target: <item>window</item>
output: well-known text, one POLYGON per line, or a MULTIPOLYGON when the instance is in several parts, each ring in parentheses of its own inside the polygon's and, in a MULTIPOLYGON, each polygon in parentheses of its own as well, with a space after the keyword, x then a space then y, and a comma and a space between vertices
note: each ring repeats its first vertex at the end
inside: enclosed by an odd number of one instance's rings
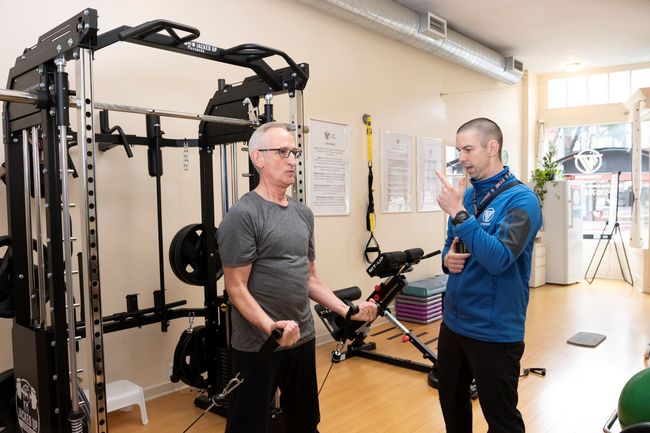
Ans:
POLYGON ((608 104, 608 74, 596 74, 588 76, 588 105, 608 104))
POLYGON ((464 170, 462 165, 459 160, 460 154, 456 147, 451 145, 447 145, 445 150, 446 162, 446 170, 445 174, 447 178, 453 185, 457 186, 460 184, 460 180, 464 175, 464 170))
POLYGON ((622 71, 609 74, 609 103, 622 103, 626 101, 629 97, 631 93, 630 90, 630 76, 629 71, 622 71))
POLYGON ((635 70, 631 72, 631 89, 633 90, 646 87, 650 87, 650 69, 643 69, 639 70, 635 70))
POLYGON ((567 103, 567 81, 564 77, 560 79, 550 80, 548 82, 548 99, 547 104, 549 109, 560 108, 566 107, 567 103))
MULTIPOLYGON (((573 215, 575 220, 582 221, 582 233, 584 238, 597 238, 606 226, 608 234, 617 218, 625 240, 629 239, 633 199, 631 176, 631 124, 609 124, 607 125, 585 125, 547 129, 545 145, 545 151, 551 148, 555 149, 558 162, 562 165, 564 175, 573 181, 573 215), (616 181, 621 172, 617 198, 616 181)), ((642 197, 648 197, 648 183, 644 181, 642 197)), ((648 213, 646 209, 641 212, 647 220, 648 213)), ((648 165, 643 165, 645 177, 648 165)))
POLYGON ((568 77, 567 84, 567 106, 572 107, 583 106, 587 104, 587 76, 568 77))
POLYGON ((552 109, 607 104, 624 103, 637 88, 650 87, 650 69, 630 70, 568 77, 548 80, 547 85, 547 108, 552 109))

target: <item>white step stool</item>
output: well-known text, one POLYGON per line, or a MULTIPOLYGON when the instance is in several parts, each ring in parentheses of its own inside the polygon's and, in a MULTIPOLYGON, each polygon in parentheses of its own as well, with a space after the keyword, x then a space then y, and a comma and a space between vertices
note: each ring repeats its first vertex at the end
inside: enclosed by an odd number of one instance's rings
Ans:
MULTIPOLYGON (((113 382, 108 383, 106 387, 107 405, 107 412, 112 412, 121 409, 125 409, 137 404, 140 409, 142 424, 144 425, 148 424, 148 420, 143 390, 140 386, 127 380, 118 380, 113 382)), ((87 396, 89 391, 84 390, 87 396)))
POLYGON ((119 380, 108 383, 106 388, 107 400, 107 411, 110 412, 120 409, 126 408, 135 404, 139 405, 142 423, 144 425, 148 424, 148 420, 144 396, 143 388, 138 385, 127 380, 119 380))

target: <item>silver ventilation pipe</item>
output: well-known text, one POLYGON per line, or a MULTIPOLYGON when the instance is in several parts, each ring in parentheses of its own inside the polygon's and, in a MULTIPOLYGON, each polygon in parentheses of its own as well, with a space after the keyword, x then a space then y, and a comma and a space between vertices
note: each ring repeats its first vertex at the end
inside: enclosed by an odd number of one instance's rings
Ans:
POLYGON ((521 80, 522 71, 514 70, 506 65, 507 61, 504 56, 453 30, 447 29, 447 37, 439 39, 431 37, 420 32, 421 20, 420 14, 391 0, 299 0, 302 2, 341 18, 433 54, 438 57, 458 64, 509 84, 516 84, 521 80))

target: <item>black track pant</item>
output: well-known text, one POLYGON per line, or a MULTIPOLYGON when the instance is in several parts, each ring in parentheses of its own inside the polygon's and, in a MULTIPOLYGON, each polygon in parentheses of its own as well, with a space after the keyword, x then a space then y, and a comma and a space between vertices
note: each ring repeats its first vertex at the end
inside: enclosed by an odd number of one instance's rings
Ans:
MULTIPOLYGON (((284 415, 285 433, 318 433, 317 426, 320 419, 315 362, 315 339, 294 348, 275 352, 246 376, 244 381, 233 393, 229 404, 226 433, 267 433, 269 426, 269 408, 277 388, 281 390, 280 402, 284 415)), ((247 372, 251 364, 256 362, 257 353, 233 351, 234 372, 247 372)))
POLYGON ((524 349, 524 343, 496 343, 482 342, 461 336, 451 331, 442 323, 440 332, 438 349, 439 383, 439 396, 447 433, 472 433, 472 409, 469 393, 472 378, 476 379, 480 404, 489 428, 488 433, 525 433, 525 427, 521 414, 517 408, 518 397, 517 390, 520 368, 520 362, 524 349))

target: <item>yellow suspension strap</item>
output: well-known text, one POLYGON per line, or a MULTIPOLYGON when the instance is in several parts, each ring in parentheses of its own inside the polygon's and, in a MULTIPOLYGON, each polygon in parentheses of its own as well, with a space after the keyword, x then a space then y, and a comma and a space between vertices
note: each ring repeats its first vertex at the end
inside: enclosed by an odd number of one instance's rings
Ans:
POLYGON ((368 205, 366 217, 366 229, 370 232, 370 236, 365 248, 364 255, 367 263, 371 263, 372 261, 369 256, 370 253, 382 254, 378 243, 374 236, 374 232, 376 225, 373 191, 373 172, 372 168, 373 164, 372 137, 372 117, 368 114, 364 114, 362 118, 366 128, 367 146, 368 170, 368 205))

